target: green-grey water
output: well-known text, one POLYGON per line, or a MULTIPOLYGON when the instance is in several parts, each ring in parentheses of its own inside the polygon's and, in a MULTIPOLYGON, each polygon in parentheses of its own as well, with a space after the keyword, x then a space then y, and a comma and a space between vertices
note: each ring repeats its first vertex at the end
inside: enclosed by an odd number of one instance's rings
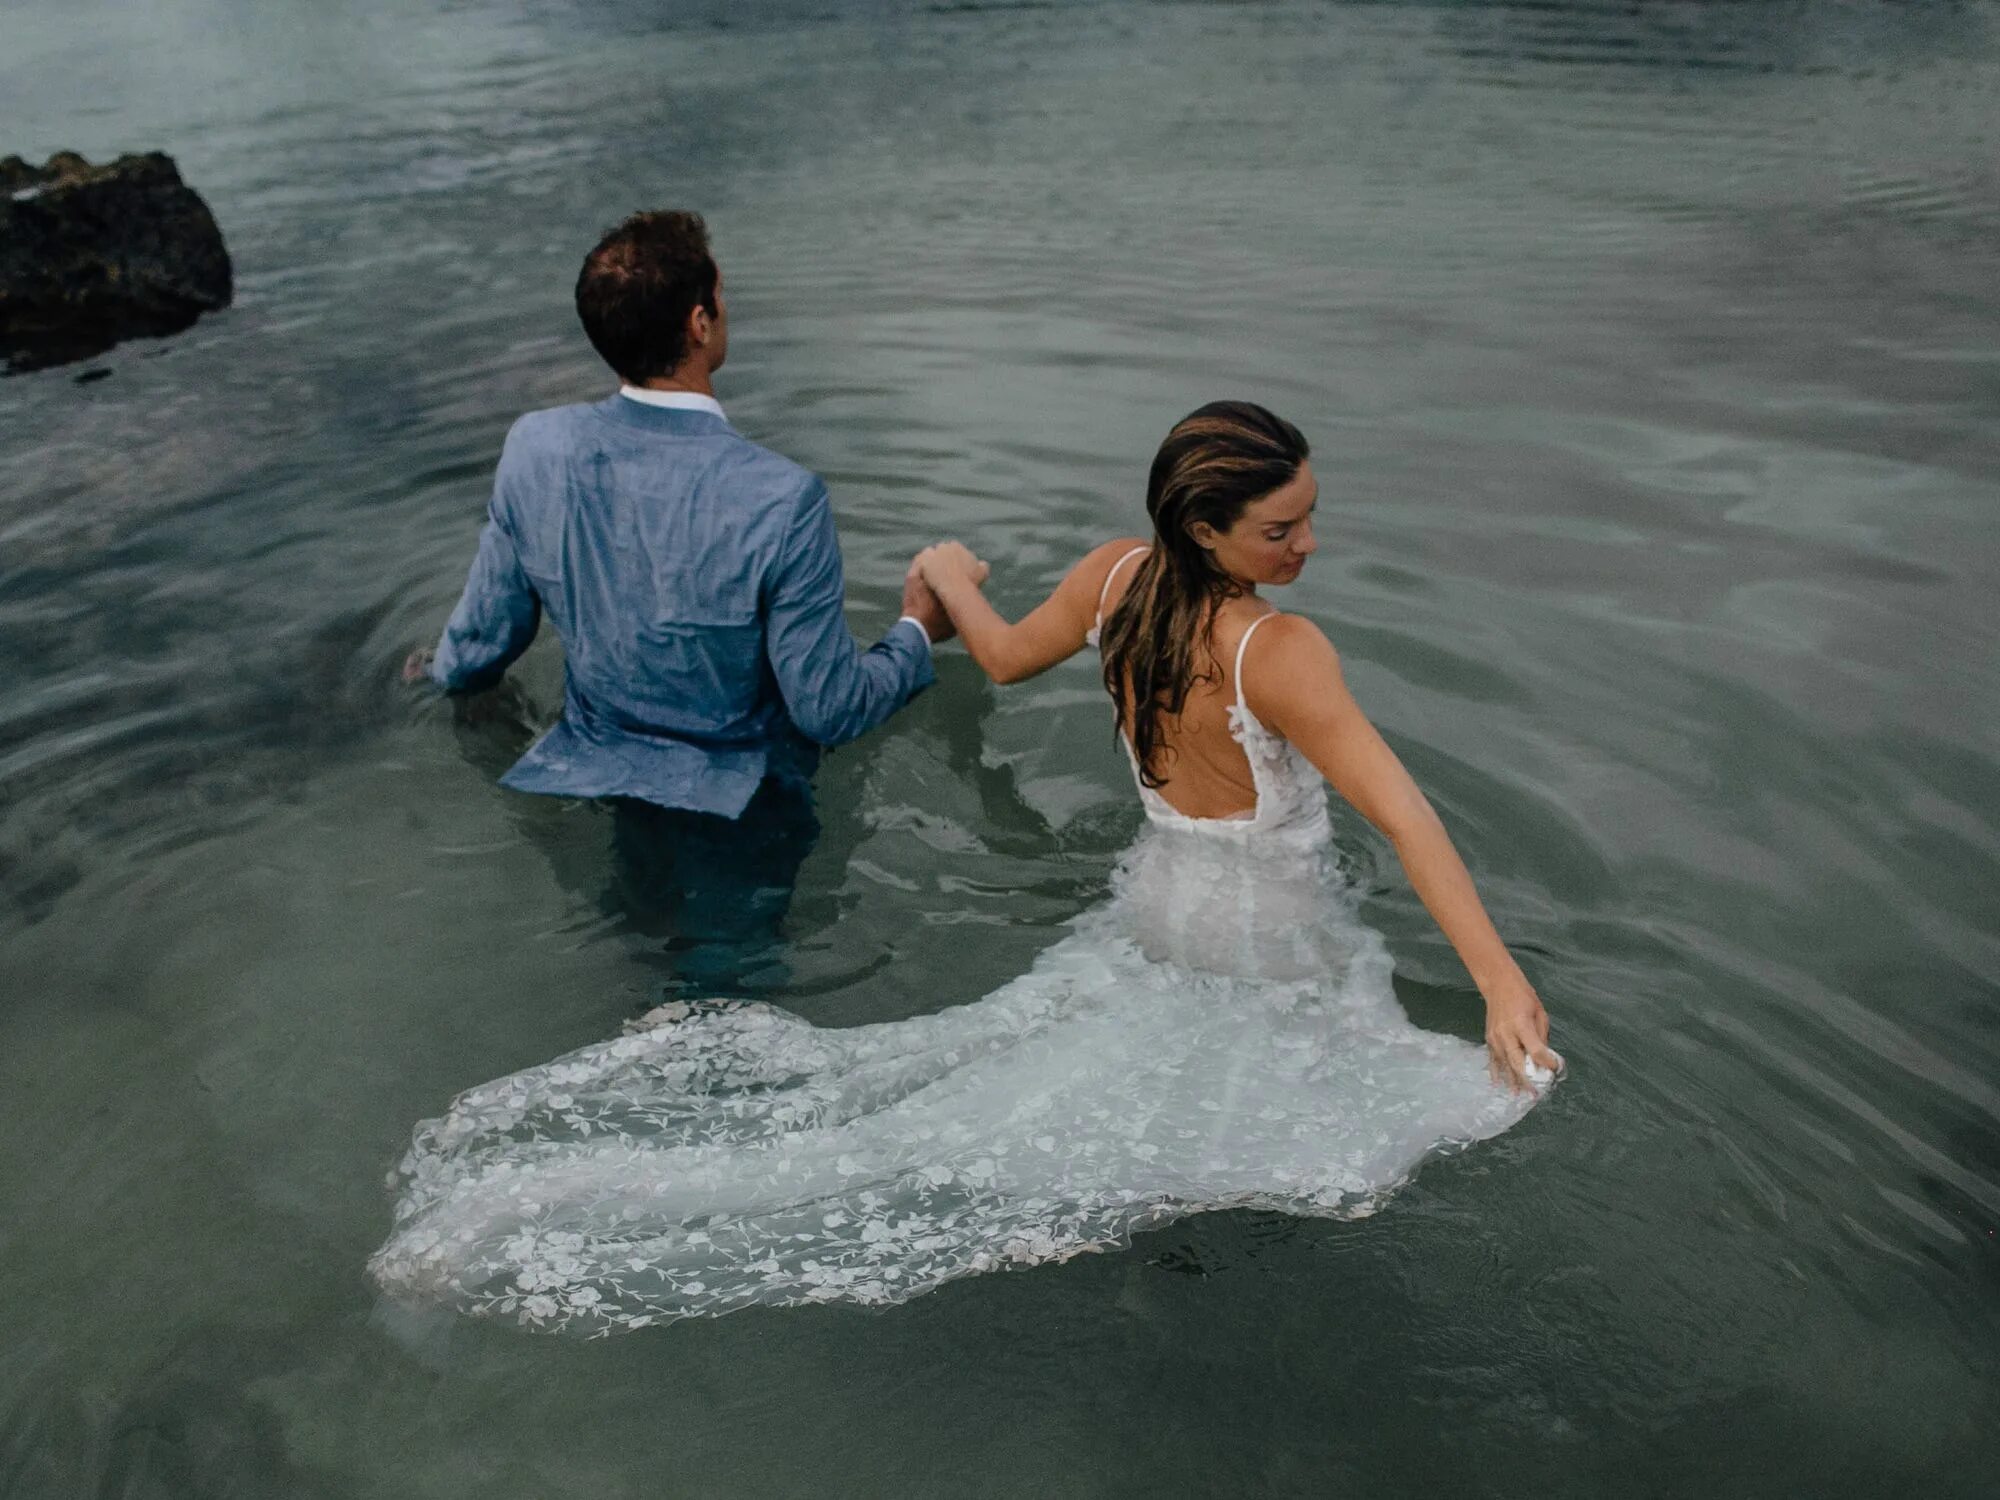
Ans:
MULTIPOLYGON (((0 1484, 6 1496, 1976 1496, 2000 1468, 2000 652, 2000 7, 1982 3, 1065 5, 203 0, 0 8, 0 151, 169 149, 212 205, 237 258, 238 304, 179 338, 0 382, 0 1484), (672 202, 709 214, 735 326, 720 392, 738 426, 826 474, 836 498, 857 632, 884 627, 912 549, 957 534, 994 562, 994 597, 1021 610, 1088 544, 1135 529, 1150 452, 1175 417, 1217 395, 1264 400, 1307 430, 1323 487, 1320 556, 1284 600, 1328 629, 1361 696, 1438 804, 1552 1013, 1572 1079, 1507 1137, 1427 1168, 1376 1216, 1350 1224, 1213 1213, 1067 1265, 973 1278, 896 1309, 755 1311, 592 1344, 385 1317, 362 1270, 389 1223, 384 1178, 411 1126, 461 1088, 606 1035, 659 991, 672 961, 615 914, 607 818, 493 784, 559 691, 553 642, 516 669, 522 694, 464 722, 394 680, 455 599, 502 434, 517 412, 606 389, 567 302, 582 250, 625 211, 672 202)), ((823 838, 806 867, 774 999, 830 1026, 901 1017, 987 993, 1095 902, 1140 817, 1087 664, 1000 692, 951 650, 933 692, 822 771, 823 838)), ((1413 1016, 1473 1036, 1478 1001, 1381 846, 1345 819, 1413 1016)))

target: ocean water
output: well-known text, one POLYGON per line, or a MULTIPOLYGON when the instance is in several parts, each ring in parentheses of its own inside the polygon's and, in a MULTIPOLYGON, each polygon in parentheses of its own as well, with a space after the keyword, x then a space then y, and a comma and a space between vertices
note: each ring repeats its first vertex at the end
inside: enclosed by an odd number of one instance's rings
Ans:
MULTIPOLYGON (((201 0, 12 4, 0 12, 0 151, 168 149, 212 205, 236 256, 238 303, 178 338, 0 382, 0 1485, 6 1497, 1077 1496, 1974 1496, 1992 1493, 2000 1429, 2000 6, 1984 3, 1018 4, 201 0), (721 394, 738 426, 824 473, 836 497, 857 632, 885 627, 910 552, 955 534, 994 562, 993 596, 1021 611, 1089 544, 1139 527, 1146 463, 1173 419, 1218 395, 1263 400, 1306 429, 1323 489, 1320 556, 1282 600, 1328 629, 1359 695, 1435 800, 1549 1007, 1572 1080, 1508 1137, 1427 1168, 1374 1218, 1346 1224, 1215 1213, 1067 1265, 970 1279, 895 1310, 762 1310, 592 1345, 385 1315, 363 1274, 407 1129, 461 1088, 605 1035, 659 992, 672 958, 616 916, 604 815, 500 792, 494 779, 557 703, 560 656, 540 642, 502 698, 463 718, 394 680, 456 598, 502 434, 516 413, 607 389, 568 304, 582 251, 628 210, 677 203, 708 214, 734 314, 721 394)), ((905 1016, 985 994, 1093 905, 1140 817, 1087 663, 999 692, 950 649, 936 688, 884 730, 831 758, 775 999, 828 1026, 905 1016)), ((1378 840, 1343 820, 1418 1021, 1477 1036, 1478 1000, 1378 840)))

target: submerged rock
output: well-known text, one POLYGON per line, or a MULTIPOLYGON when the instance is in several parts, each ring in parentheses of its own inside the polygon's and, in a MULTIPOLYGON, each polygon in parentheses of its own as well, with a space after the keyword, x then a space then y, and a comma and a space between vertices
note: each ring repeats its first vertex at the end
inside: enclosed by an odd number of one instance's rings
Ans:
POLYGON ((232 298, 232 267, 220 232, 205 202, 183 182, 174 161, 164 154, 128 155, 98 167, 76 154, 63 152, 38 169, 17 156, 0 159, 0 352, 10 373, 91 357, 130 337, 171 335, 188 327, 204 312, 226 307, 232 298))

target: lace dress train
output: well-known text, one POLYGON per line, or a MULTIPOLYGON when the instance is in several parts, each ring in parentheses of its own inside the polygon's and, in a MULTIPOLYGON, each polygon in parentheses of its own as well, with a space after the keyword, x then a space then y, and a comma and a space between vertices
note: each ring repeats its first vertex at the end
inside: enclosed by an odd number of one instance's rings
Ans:
POLYGON ((1239 696, 1231 728, 1250 758, 1259 803, 1246 820, 1189 820, 1142 786, 1149 824, 1118 870, 1112 895, 1018 978, 978 1001, 905 1021, 829 1030, 767 1005, 660 1010, 633 1032, 471 1090, 419 1128, 398 1172, 394 1231, 370 1264, 386 1292, 548 1329, 600 1334, 758 1304, 899 1302, 961 1275, 1119 1246, 1138 1230, 1208 1208, 1261 1207, 1317 1216, 1363 1215, 1428 1156, 1500 1133, 1535 1102, 1491 1083, 1483 1047, 1411 1026, 1392 994, 1390 958, 1336 870, 1322 784, 1302 756, 1256 723, 1239 696))

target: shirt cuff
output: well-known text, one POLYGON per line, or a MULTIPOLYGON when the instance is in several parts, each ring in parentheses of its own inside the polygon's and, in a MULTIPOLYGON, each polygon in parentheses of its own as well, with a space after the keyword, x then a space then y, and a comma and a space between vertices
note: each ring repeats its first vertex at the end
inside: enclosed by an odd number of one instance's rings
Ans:
POLYGON ((927 628, 915 616, 905 615, 900 617, 896 623, 900 625, 906 623, 913 626, 924 643, 927 654, 933 644, 927 628))

